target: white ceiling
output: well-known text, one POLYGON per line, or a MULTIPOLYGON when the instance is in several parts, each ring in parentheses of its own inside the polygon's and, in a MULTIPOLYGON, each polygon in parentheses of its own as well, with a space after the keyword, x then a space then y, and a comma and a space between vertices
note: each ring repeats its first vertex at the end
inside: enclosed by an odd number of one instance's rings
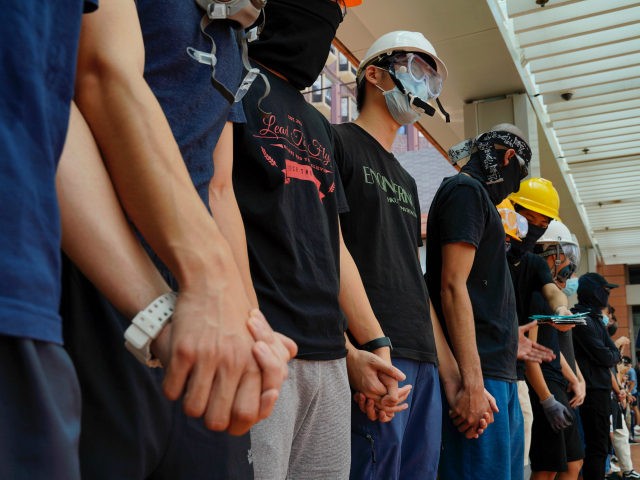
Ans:
POLYGON ((550 0, 543 8, 533 0, 399 0, 395 2, 380 0, 364 0, 361 6, 350 9, 337 37, 357 58, 361 58, 373 39, 391 30, 420 30, 431 42, 447 65, 449 74, 441 99, 452 117, 451 124, 445 124, 441 118, 426 118, 420 122, 444 150, 464 138, 463 105, 472 101, 519 93, 527 93, 538 118, 544 144, 540 149, 541 174, 551 179, 561 195, 561 216, 583 245, 594 248, 601 260, 608 264, 640 264, 640 71, 640 2, 627 0, 550 0), (564 92, 573 94, 568 102, 561 97, 564 92))

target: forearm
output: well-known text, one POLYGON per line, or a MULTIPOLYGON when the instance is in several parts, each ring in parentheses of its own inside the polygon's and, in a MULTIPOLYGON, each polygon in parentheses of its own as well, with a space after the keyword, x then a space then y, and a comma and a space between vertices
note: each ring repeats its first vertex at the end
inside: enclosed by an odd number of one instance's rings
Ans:
POLYGON ((348 321, 349 330, 355 339, 359 344, 363 344, 380 337, 384 336, 382 329, 376 318, 369 301, 360 276, 352 257, 341 238, 340 241, 340 281, 339 302, 340 306, 348 321))
POLYGON ((453 350, 460 372, 463 384, 483 384, 480 360, 477 348, 473 312, 465 284, 457 286, 443 287, 442 296, 443 312, 453 350))
MULTIPOLYGON (((536 362, 525 361, 525 373, 529 383, 536 393, 540 401, 543 401, 552 396, 544 378, 540 365, 536 362)), ((537 341, 537 335, 538 327, 535 327, 529 331, 529 339, 534 342, 537 341)))
POLYGON ((460 387, 461 381, 460 374, 456 360, 447 342, 439 320, 430 302, 430 308, 433 330, 439 365, 439 375, 442 383, 445 389, 450 386, 456 389, 460 387))
POLYGON ((251 276, 249 263, 245 230, 243 222, 235 195, 232 182, 233 148, 233 134, 232 123, 227 121, 213 154, 214 168, 214 174, 209 187, 209 205, 215 221, 230 247, 235 261, 238 266, 247 294, 253 306, 258 308, 258 302, 251 276))
POLYGON ((557 314, 565 315, 571 313, 568 309, 568 300, 565 294, 554 284, 548 284, 543 287, 542 292, 551 309, 557 314))
POLYGON ((566 360, 563 354, 561 354, 560 359, 562 374, 565 379, 570 383, 580 383, 579 377, 575 374, 566 360))
POLYGON ((161 294, 170 290, 133 233, 123 213, 90 131, 77 107, 72 103, 68 135, 57 172, 56 183, 61 212, 62 232, 62 248, 69 257, 87 277, 121 313, 130 318, 161 294))
POLYGON ((154 250, 176 277, 182 288, 191 288, 194 284, 206 288, 218 285, 223 273, 231 268, 229 264, 230 250, 194 188, 169 125, 158 102, 143 77, 144 51, 133 4, 128 6, 133 22, 124 12, 112 21, 125 22, 130 38, 129 45, 120 45, 127 52, 122 61, 114 50, 119 44, 116 38, 113 45, 101 36, 108 35, 99 15, 84 19, 78 65, 76 100, 96 139, 121 203, 130 218, 154 250))

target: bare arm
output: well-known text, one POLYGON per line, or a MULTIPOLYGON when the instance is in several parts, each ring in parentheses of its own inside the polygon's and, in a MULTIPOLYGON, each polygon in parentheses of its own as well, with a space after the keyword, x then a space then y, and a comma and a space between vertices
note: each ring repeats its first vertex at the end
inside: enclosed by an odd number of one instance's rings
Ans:
POLYGON ((579 377, 575 374, 566 360, 563 354, 561 354, 560 359, 562 374, 568 382, 568 391, 574 393, 570 401, 570 407, 575 408, 583 403, 586 395, 586 387, 583 381, 581 382, 579 377))
POLYGON ((245 231, 242 219, 234 192, 232 180, 233 158, 233 127, 231 122, 226 122, 213 154, 214 174, 209 187, 209 203, 213 216, 223 235, 232 249, 234 259, 240 270, 247 294, 253 306, 258 307, 258 301, 253 285, 250 272, 245 231))
POLYGON ((186 391, 183 404, 186 413, 193 416, 205 416, 207 427, 237 434, 245 432, 266 413, 260 409, 262 375, 251 351, 255 343, 247 327, 251 306, 230 248, 195 191, 167 121, 157 101, 143 77, 144 50, 135 4, 127 0, 113 0, 102 5, 95 15, 84 17, 79 54, 76 100, 96 139, 121 203, 129 216, 179 282, 180 293, 170 336, 170 357, 163 387, 168 398, 177 399, 186 391))
MULTIPOLYGON (((541 402, 545 400, 551 396, 551 393, 543 376, 539 362, 525 361, 525 373, 529 383, 536 393, 541 402)), ((538 327, 536 326, 529 330, 529 337, 532 342, 536 342, 537 340, 538 327)))
POLYGON ((484 395, 484 384, 476 342, 474 319, 472 307, 466 284, 476 253, 475 247, 470 244, 459 242, 442 245, 442 255, 443 263, 441 275, 441 294, 444 316, 452 346, 453 353, 457 361, 462 380, 462 391, 454 408, 458 416, 471 427, 476 427, 484 412, 490 409, 488 402, 484 395))
POLYGON ((57 171, 56 184, 61 213, 62 227, 62 247, 66 254, 119 311, 130 318, 160 295, 170 290, 133 233, 123 214, 96 145, 87 125, 76 106, 72 104, 67 138, 57 171))

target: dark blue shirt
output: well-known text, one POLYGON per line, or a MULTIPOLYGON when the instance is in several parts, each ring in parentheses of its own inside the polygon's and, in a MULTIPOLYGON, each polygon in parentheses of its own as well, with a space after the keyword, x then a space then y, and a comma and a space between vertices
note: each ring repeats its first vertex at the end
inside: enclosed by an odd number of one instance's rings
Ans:
POLYGON ((64 143, 68 125, 70 105, 73 94, 79 32, 82 12, 97 8, 97 0, 86 2, 79 0, 57 0, 53 2, 16 1, 4 2, 3 15, 0 25, 1 52, 0 77, 0 189, 0 334, 62 343, 61 322, 58 311, 60 296, 60 220, 55 188, 55 172, 64 143))

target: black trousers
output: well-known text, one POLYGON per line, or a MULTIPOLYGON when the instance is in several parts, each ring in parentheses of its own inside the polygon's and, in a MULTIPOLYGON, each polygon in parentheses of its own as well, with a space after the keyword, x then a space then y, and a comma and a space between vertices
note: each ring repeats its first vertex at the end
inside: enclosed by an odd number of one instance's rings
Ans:
POLYGON ((605 463, 609 448, 610 415, 611 411, 610 390, 594 390, 588 389, 584 403, 580 408, 580 414, 583 426, 585 441, 585 457, 582 471, 584 480, 602 480, 605 475, 605 463))

